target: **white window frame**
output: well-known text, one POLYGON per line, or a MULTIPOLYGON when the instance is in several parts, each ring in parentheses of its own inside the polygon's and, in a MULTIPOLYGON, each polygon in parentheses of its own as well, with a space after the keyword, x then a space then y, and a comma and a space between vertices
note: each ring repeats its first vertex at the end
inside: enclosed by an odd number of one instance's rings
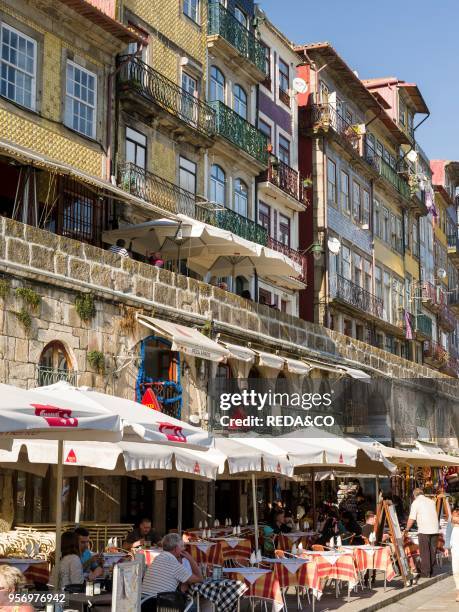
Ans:
POLYGON ((234 8, 234 16, 237 21, 244 27, 247 29, 248 27, 248 17, 246 13, 240 8, 236 5, 234 8))
POLYGON ((129 126, 126 126, 125 131, 125 158, 126 162, 131 163, 140 168, 145 171, 147 162, 147 136, 141 132, 129 126), (131 162, 128 159, 128 142, 133 144, 134 148, 135 157, 135 161, 131 162), (143 150, 144 154, 144 164, 140 165, 137 163, 138 159, 138 149, 143 150))
POLYGON ((197 165, 196 163, 181 155, 179 155, 179 186, 183 189, 191 193, 196 194, 197 184, 197 165), (194 188, 192 191, 183 185, 182 177, 186 179, 193 177, 194 188))
POLYGON ((195 23, 199 25, 200 21, 199 16, 200 18, 200 0, 183 0, 183 13, 190 19, 195 23))
MULTIPOLYGON (((33 75, 20 68, 16 65, 4 60, 0 56, 0 66, 5 65, 12 68, 16 71, 26 75, 31 78, 31 107, 22 104, 14 98, 11 98, 6 95, 3 97, 19 105, 24 108, 34 111, 36 110, 36 92, 37 70, 37 52, 38 44, 36 40, 27 35, 6 23, 1 23, 0 28, 0 54, 3 43, 3 31, 6 29, 25 39, 27 41, 32 43, 34 51, 33 65, 33 75)), ((16 82, 15 84, 15 92, 16 90, 16 82)))
POLYGON ((67 59, 65 70, 65 101, 64 124, 71 129, 85 137, 95 139, 97 130, 97 108, 98 82, 97 74, 72 61, 72 60, 67 59), (94 78, 94 95, 93 116, 93 121, 91 134, 89 135, 74 128, 73 125, 73 108, 71 109, 72 125, 70 125, 67 121, 70 112, 67 105, 69 100, 75 100, 91 108, 90 104, 68 92, 68 82, 67 69, 69 65, 94 78))

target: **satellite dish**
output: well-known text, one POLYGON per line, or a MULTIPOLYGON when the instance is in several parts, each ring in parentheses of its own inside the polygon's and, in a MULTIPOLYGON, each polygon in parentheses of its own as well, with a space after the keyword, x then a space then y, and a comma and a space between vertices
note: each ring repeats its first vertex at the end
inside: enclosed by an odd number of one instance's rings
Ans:
POLYGON ((447 274, 447 273, 443 268, 439 268, 437 271, 437 274, 438 278, 442 279, 446 278, 447 274))
POLYGON ((411 149, 407 154, 407 158, 411 163, 415 163, 417 161, 418 155, 417 151, 416 151, 413 149, 411 149))
POLYGON ((333 237, 328 239, 327 244, 329 250, 332 254, 337 255, 339 252, 341 247, 341 243, 340 242, 336 237, 333 237))
POLYGON ((292 87, 293 85, 293 90, 297 93, 303 94, 307 92, 308 90, 308 85, 304 79, 298 77, 294 79, 293 78, 292 87))

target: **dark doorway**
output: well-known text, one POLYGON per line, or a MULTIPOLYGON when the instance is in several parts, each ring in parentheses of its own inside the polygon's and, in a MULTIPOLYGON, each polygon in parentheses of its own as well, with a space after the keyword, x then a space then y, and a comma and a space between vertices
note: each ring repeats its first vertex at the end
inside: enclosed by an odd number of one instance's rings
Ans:
POLYGON ((215 515, 222 525, 226 518, 231 518, 233 522, 238 521, 240 514, 240 506, 239 502, 240 498, 240 481, 222 480, 215 483, 215 515))
POLYGON ((152 518, 154 503, 154 482, 150 481, 144 476, 141 480, 128 477, 122 478, 122 491, 121 500, 122 498, 121 518, 122 522, 133 523, 137 523, 144 517, 152 518))
MULTIPOLYGON (((166 531, 177 528, 178 518, 178 479, 170 478, 166 480, 167 485, 166 508, 166 531)), ((189 479, 183 479, 182 510, 182 529, 188 529, 193 527, 193 519, 194 481, 189 479)))

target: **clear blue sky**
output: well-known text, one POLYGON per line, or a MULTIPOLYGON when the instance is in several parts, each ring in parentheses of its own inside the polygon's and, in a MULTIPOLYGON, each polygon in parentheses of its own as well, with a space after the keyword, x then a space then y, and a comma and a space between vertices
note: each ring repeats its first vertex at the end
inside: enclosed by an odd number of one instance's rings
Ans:
POLYGON ((432 114, 416 133, 420 145, 431 159, 459 159, 459 0, 346 0, 258 0, 259 4, 273 23, 296 44, 329 41, 353 70, 357 70, 361 78, 392 76, 411 82, 417 83, 432 114))

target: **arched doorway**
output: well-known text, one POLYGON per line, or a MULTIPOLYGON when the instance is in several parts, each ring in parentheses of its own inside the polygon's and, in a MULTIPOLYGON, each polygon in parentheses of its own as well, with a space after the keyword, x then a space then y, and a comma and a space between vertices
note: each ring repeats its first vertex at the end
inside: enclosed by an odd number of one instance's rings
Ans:
POLYGON ((67 381, 75 386, 76 382, 76 373, 73 369, 70 357, 64 345, 59 341, 53 341, 46 345, 40 356, 38 367, 38 386, 50 385, 62 380, 67 381))

